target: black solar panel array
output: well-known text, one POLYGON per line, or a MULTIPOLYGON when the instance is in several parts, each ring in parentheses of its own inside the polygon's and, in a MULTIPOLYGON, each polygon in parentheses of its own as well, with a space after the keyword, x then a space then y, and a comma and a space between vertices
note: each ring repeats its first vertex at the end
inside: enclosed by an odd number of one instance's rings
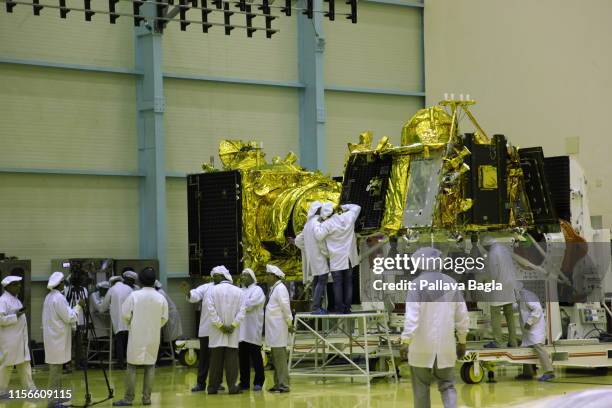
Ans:
POLYGON ((558 217, 571 223, 570 189, 570 167, 569 156, 556 156, 550 157, 544 159, 544 168, 552 199, 558 217))
POLYGON ((544 167, 544 157, 542 147, 532 147, 528 148, 519 149, 520 162, 524 177, 524 182, 525 190, 532 214, 536 225, 546 225, 553 224, 558 222, 547 179, 544 167))
POLYGON ((468 133, 464 135, 464 144, 472 153, 465 159, 470 168, 465 186, 466 197, 473 199, 473 205, 465 214, 469 224, 490 225, 507 224, 509 220, 509 207, 507 203, 507 175, 506 171, 507 151, 507 142, 504 135, 494 135, 490 144, 479 144, 475 141, 474 134, 468 133), (497 188, 483 188, 480 184, 480 166, 491 166, 496 168, 497 178, 497 188))
POLYGON ((241 176, 240 171, 224 171, 189 175, 187 176, 189 261, 189 275, 197 275, 208 274, 212 268, 218 265, 225 265, 232 274, 239 274, 242 269, 242 209, 241 176))
POLYGON ((356 231, 373 230, 380 227, 384 213, 386 197, 392 165, 392 157, 388 155, 381 156, 370 153, 364 153, 352 156, 346 168, 344 177, 340 202, 343 204, 348 203, 357 204, 361 206, 361 211, 358 219, 356 223, 356 231))

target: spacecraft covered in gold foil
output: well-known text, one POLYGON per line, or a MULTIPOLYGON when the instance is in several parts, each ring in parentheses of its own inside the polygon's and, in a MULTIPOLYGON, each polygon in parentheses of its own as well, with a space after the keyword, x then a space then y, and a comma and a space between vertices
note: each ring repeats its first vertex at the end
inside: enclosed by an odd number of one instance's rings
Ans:
POLYGON ((219 146, 219 156, 224 169, 218 170, 207 164, 203 165, 204 173, 188 176, 188 188, 199 189, 198 197, 190 205, 191 220, 198 218, 198 225, 190 226, 190 274, 206 274, 214 265, 223 264, 229 267, 232 274, 240 273, 242 268, 248 267, 257 272, 264 272, 266 263, 273 263, 278 266, 290 277, 301 277, 301 260, 299 252, 289 241, 303 228, 310 203, 316 200, 338 202, 341 184, 318 172, 307 171, 296 164, 297 156, 290 152, 285 158, 275 157, 268 163, 259 144, 255 141, 223 140, 219 146))
MULTIPOLYGON (((519 149, 509 143, 503 135, 494 135, 491 139, 479 125, 469 108, 475 101, 443 101, 438 105, 420 110, 402 127, 401 146, 392 146, 385 136, 376 146, 372 147, 372 133, 362 133, 358 144, 348 143, 349 152, 344 175, 341 203, 351 202, 363 206, 357 223, 357 229, 363 235, 380 232, 390 235, 443 231, 450 234, 482 230, 527 229, 534 226, 533 214, 525 189, 523 169, 519 149), (472 133, 460 134, 459 116, 467 116, 476 130, 472 133)), ((543 191, 538 198, 542 208, 538 208, 538 216, 553 224, 557 219, 551 214, 552 208, 548 191, 543 191)))

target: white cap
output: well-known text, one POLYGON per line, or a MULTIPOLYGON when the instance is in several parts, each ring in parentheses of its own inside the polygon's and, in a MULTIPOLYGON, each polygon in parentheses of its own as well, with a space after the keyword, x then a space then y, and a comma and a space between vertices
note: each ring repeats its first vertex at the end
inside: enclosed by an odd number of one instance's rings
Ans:
POLYGON ((56 271, 52 273, 48 281, 47 289, 52 289, 59 285, 64 279, 64 274, 61 272, 56 271))
POLYGON ((284 272, 281 269, 274 265, 268 264, 267 263, 266 268, 267 273, 270 273, 275 275, 279 277, 280 278, 284 278, 285 276, 284 272))
POLYGON ((216 274, 222 275, 226 278, 225 279, 231 282, 233 282, 233 280, 231 275, 229 271, 226 267, 221 265, 222 266, 217 266, 212 269, 211 272, 211 276, 215 275, 216 274))
POLYGON ((116 282, 123 282, 123 278, 120 276, 112 276, 109 280, 109 282, 111 285, 116 282))
POLYGON ((412 258, 424 258, 420 263, 420 269, 426 271, 437 271, 436 264, 440 265, 442 261, 441 258, 441 251, 432 247, 422 247, 417 250, 412 256, 412 258), (436 262, 437 259, 440 259, 440 261, 436 262))
POLYGON ((134 281, 138 280, 138 274, 135 272, 131 270, 127 271, 126 271, 122 274, 124 278, 130 278, 134 280, 134 281))
POLYGON ((331 202, 326 202, 322 204, 322 205, 320 213, 321 217, 326 218, 327 218, 333 214, 334 204, 331 202))
POLYGON ((319 201, 315 201, 311 203, 308 210, 307 216, 309 219, 313 217, 316 213, 318 209, 322 207, 323 204, 319 201))
POLYGON ((14 276, 10 275, 11 276, 6 276, 1 282, 2 287, 5 287, 14 282, 17 282, 22 280, 22 277, 18 276, 14 276))
POLYGON ((246 274, 250 275, 255 283, 257 282, 256 276, 255 275, 252 269, 248 268, 245 268, 242 272, 243 274, 247 273, 246 274))
POLYGON ((97 282, 96 287, 99 289, 109 289, 110 287, 110 283, 107 281, 102 281, 98 283, 97 282))

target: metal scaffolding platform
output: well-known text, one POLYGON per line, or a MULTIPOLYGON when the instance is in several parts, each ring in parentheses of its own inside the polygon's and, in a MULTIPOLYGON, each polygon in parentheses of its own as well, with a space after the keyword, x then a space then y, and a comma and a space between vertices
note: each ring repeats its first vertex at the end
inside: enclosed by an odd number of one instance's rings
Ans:
POLYGON ((364 378, 369 385, 371 379, 378 377, 393 377, 397 382, 397 374, 389 332, 386 313, 382 311, 362 311, 350 314, 338 314, 316 315, 308 313, 299 313, 295 316, 294 325, 296 330, 291 345, 289 362, 290 376, 294 377, 337 378, 364 378))

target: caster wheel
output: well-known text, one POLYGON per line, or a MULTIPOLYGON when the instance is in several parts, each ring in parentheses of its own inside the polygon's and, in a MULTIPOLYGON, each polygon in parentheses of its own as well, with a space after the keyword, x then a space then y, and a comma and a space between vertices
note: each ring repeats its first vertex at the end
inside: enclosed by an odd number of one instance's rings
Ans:
POLYGON ((477 362, 466 362, 461 366, 460 373, 462 380, 467 384, 476 384, 482 382, 484 378, 485 374, 483 367, 477 362), (476 364, 478 364, 478 370, 476 370, 476 364))

